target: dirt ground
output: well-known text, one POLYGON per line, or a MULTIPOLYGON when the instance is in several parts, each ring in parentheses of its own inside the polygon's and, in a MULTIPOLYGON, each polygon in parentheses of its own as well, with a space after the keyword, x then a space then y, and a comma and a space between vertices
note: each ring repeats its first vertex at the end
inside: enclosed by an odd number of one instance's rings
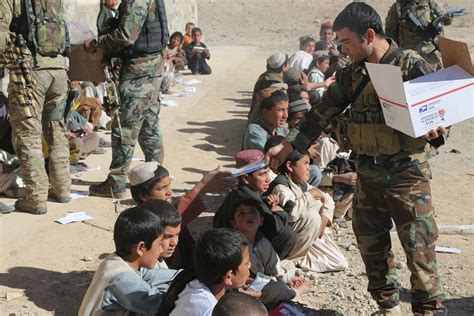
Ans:
MULTIPOLYGON (((296 51, 298 37, 310 34, 316 36, 321 23, 333 19, 349 1, 255 0, 199 0, 199 25, 203 30, 206 44, 211 47, 213 75, 195 77, 185 73, 182 81, 196 78, 201 81, 195 94, 184 97, 165 97, 177 101, 179 107, 163 107, 160 123, 164 132, 166 150, 165 165, 174 177, 173 189, 180 194, 198 181, 204 172, 220 165, 229 169, 233 164, 233 156, 239 149, 254 82, 265 67, 265 59, 276 49, 289 53, 296 51)), ((0 315, 76 315, 83 296, 100 261, 113 250, 112 229, 117 212, 133 204, 130 197, 118 203, 111 199, 88 197, 63 204, 48 203, 48 214, 41 216, 16 213, 0 216, 0 315), (53 221, 68 213, 83 211, 95 218, 90 222, 61 225, 53 221)), ((432 159, 433 179, 432 185, 438 224, 474 225, 474 214, 471 208, 474 204, 474 119, 455 125, 448 143, 440 149, 440 155, 432 159)), ((295 299, 309 315, 368 315, 377 309, 366 291, 367 280, 351 228, 336 227, 332 231, 332 237, 343 250, 350 264, 349 270, 342 272, 307 276, 316 282, 310 292, 295 299)), ((474 315, 474 278, 471 272, 474 268, 474 235, 454 235, 440 234, 438 245, 460 248, 462 254, 438 254, 439 274, 448 298, 446 304, 450 310, 450 315, 474 315)), ((89 167, 101 169, 73 174, 73 189, 86 194, 88 185, 105 179, 112 152, 107 148, 107 154, 90 156, 85 161, 89 167)), ((474 38, 471 34, 473 3, 467 0, 442 0, 444 7, 465 6, 471 14, 456 19, 452 26, 446 27, 446 36, 467 42, 474 53, 474 38)), ((409 275, 397 236, 393 233, 392 238, 397 261, 403 313, 410 314, 409 275)), ((208 228, 213 214, 223 197, 214 195, 206 198, 208 210, 192 224, 192 232, 197 235, 208 228)), ((374 6, 384 18, 393 0, 365 1, 374 6)), ((137 146, 137 160, 144 156, 137 146)), ((12 204, 15 200, 1 199, 5 203, 12 204)), ((174 88, 180 92, 185 86, 180 85, 174 88)))

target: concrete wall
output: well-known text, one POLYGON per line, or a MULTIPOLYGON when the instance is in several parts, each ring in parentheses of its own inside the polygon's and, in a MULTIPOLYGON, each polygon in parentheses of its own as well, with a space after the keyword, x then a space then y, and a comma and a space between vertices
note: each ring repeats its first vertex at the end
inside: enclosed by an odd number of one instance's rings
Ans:
MULTIPOLYGON (((198 16, 197 11, 197 0, 165 0, 170 33, 177 31, 183 32, 186 22, 191 21, 197 24, 197 20, 198 16)), ((96 33, 96 19, 99 11, 99 7, 100 0, 64 0, 65 8, 68 16, 68 20, 82 24, 87 26, 96 33)))

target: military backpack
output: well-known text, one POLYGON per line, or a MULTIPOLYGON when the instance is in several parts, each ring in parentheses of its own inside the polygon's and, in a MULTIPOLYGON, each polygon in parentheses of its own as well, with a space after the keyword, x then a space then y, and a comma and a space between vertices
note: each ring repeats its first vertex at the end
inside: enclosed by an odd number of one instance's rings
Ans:
POLYGON ((38 54, 42 56, 55 57, 58 55, 66 55, 70 47, 70 43, 65 11, 63 5, 63 0, 14 0, 14 18, 12 23, 11 30, 16 33, 22 34, 26 40, 30 49, 34 55, 38 54))

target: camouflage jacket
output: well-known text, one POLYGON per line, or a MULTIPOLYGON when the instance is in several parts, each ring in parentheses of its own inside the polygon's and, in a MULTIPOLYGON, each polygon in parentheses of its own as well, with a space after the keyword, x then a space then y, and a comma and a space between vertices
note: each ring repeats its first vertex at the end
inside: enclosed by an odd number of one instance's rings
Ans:
POLYGON ((411 12, 415 17, 419 19, 421 23, 427 25, 435 19, 443 14, 444 10, 438 2, 437 0, 397 0, 391 7, 386 18, 385 32, 387 37, 394 39, 403 49, 411 49, 428 54, 435 50, 435 46, 431 43, 431 39, 429 35, 421 30, 407 18, 407 14, 411 12))
MULTIPOLYGON (((98 39, 99 47, 103 48, 106 55, 110 55, 121 52, 128 47, 134 44, 138 38, 141 30, 147 19, 154 18, 158 18, 162 19, 164 32, 168 32, 165 12, 159 17, 155 17, 155 9, 157 5, 164 10, 164 4, 163 0, 126 0, 121 3, 119 11, 119 18, 118 27, 112 31, 99 37, 98 39)), ((162 53, 157 53, 144 55, 139 57, 129 58, 125 58, 123 62, 121 79, 129 79, 138 78, 146 76, 156 76, 161 73, 163 65, 160 58, 156 58, 162 53)))
MULTIPOLYGON (((385 125, 382 109, 373 85, 369 80, 365 87, 355 100, 351 101, 359 85, 368 74, 364 66, 366 62, 355 62, 336 72, 336 82, 330 86, 323 96, 320 104, 307 113, 302 123, 290 132, 287 138, 296 148, 307 149, 319 136, 322 130, 326 128, 332 120, 338 118, 338 125, 341 121, 339 116, 347 109, 344 116, 348 122, 383 125, 385 129, 392 130, 395 137, 399 137, 401 142, 421 139, 414 139, 385 125)), ((432 70, 423 58, 413 50, 404 50, 388 63, 401 67, 404 82, 432 72, 432 70)), ((394 154, 394 158, 399 159, 410 156, 421 161, 426 160, 427 146, 421 146, 420 151, 416 153, 403 151, 394 154)), ((384 63, 384 59, 388 59, 389 55, 399 47, 389 39, 390 47, 379 63, 384 63)), ((354 150, 354 146, 349 145, 344 148, 354 150)), ((422 139, 422 145, 427 145, 422 139)), ((362 143, 366 140, 362 138, 362 143)))

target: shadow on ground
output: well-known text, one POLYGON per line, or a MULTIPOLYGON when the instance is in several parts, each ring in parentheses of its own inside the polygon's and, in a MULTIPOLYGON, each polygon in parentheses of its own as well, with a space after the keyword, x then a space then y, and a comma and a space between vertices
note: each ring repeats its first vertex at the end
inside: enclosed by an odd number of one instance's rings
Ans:
MULTIPOLYGON (((0 273, 0 285, 15 289, 23 290, 26 298, 40 308, 54 313, 54 315, 72 315, 77 314, 84 295, 94 275, 94 271, 74 271, 65 273, 29 267, 16 267, 8 270, 8 273, 0 273)), ((16 313, 18 311, 11 311, 16 313)))

